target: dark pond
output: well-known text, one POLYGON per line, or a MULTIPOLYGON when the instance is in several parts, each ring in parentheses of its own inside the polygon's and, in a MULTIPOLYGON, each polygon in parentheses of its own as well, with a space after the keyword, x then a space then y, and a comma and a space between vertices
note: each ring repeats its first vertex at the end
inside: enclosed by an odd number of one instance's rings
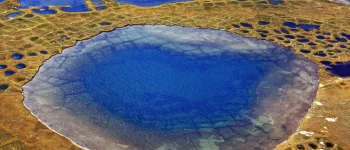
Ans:
POLYGON ((193 1, 191 0, 114 0, 117 2, 128 4, 142 6, 155 6, 169 3, 184 2, 189 1, 193 1))

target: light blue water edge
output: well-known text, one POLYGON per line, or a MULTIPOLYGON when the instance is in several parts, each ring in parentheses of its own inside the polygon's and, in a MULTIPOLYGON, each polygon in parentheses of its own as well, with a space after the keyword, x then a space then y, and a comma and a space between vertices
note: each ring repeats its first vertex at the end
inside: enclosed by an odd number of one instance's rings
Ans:
POLYGON ((317 90, 318 84, 317 66, 301 56, 297 56, 289 49, 278 46, 266 41, 247 38, 220 30, 202 29, 183 27, 155 26, 130 26, 98 35, 90 39, 79 42, 73 47, 65 49, 62 54, 54 56, 45 62, 33 79, 23 87, 25 98, 24 103, 29 110, 47 126, 81 146, 93 149, 193 149, 271 149, 279 143, 287 139, 295 130, 299 121, 304 117, 314 98, 317 90))

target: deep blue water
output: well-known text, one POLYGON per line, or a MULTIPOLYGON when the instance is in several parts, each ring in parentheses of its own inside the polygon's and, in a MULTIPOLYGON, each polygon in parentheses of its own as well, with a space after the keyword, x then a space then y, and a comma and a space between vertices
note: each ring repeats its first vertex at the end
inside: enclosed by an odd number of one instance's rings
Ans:
POLYGON ((273 5, 279 5, 284 3, 284 0, 269 0, 269 3, 273 5))
MULTIPOLYGON (((62 8, 63 11, 68 12, 83 12, 90 11, 85 4, 85 0, 20 0, 20 2, 22 6, 19 8, 26 8, 32 6, 41 6, 39 7, 48 6, 68 6, 71 8, 62 8)), ((155 6, 168 3, 191 1, 192 0, 116 0, 116 2, 117 2, 134 5, 145 6, 155 6)), ((102 0, 92 0, 93 4, 96 6, 100 6, 104 4, 102 0)), ((51 14, 54 12, 52 11, 46 11, 41 13, 45 14, 51 14)), ((102 7, 98 7, 97 10, 101 10, 102 7)), ((36 12, 39 13, 41 12, 36 12)))
POLYGON ((6 72, 5 70, 5 74, 4 72, 5 76, 13 76, 11 75, 15 74, 15 72, 11 70, 7 70, 6 72))
POLYGON ((128 4, 142 6, 155 6, 169 3, 182 2, 189 1, 193 1, 191 0, 114 0, 117 2, 128 4))
POLYGON ((91 10, 84 4, 81 5, 74 5, 69 7, 63 8, 61 8, 62 11, 67 12, 86 12, 91 10))
POLYGON ((17 64, 16 67, 18 69, 22 69, 26 68, 26 65, 21 63, 19 64, 17 64))
POLYGON ((92 3, 95 5, 103 5, 105 3, 101 0, 92 0, 92 3))
POLYGON ((0 90, 6 90, 8 87, 8 85, 6 85, 0 84, 0 90))
POLYGON ((67 5, 71 6, 84 5, 85 0, 20 0, 20 4, 21 3, 23 7, 34 6, 48 6, 50 5, 55 6, 62 6, 67 5))
POLYGON ((338 62, 334 64, 331 63, 327 61, 326 61, 321 62, 325 65, 326 65, 326 70, 330 72, 333 75, 341 77, 350 77, 350 62, 338 62))
POLYGON ((16 12, 6 15, 7 18, 12 18, 18 16, 22 14, 22 12, 16 12))
POLYGON ((107 8, 107 6, 98 6, 97 5, 96 10, 101 11, 99 10, 103 10, 107 8))
POLYGON ((125 121, 141 127, 153 130, 168 130, 185 129, 214 128, 218 126, 214 125, 219 122, 223 123, 232 121, 236 117, 243 111, 248 109, 251 105, 255 90, 260 78, 265 73, 258 67, 263 62, 255 61, 248 61, 240 59, 227 59, 223 56, 219 57, 214 57, 196 58, 182 54, 175 54, 168 52, 157 50, 157 47, 139 48, 133 47, 128 50, 115 52, 108 57, 108 59, 101 62, 97 62, 90 66, 81 75, 85 88, 93 98, 94 102, 103 106, 115 115, 119 116, 125 121))
MULTIPOLYGON (((305 31, 318 30, 320 29, 320 25, 312 24, 297 24, 293 22, 284 22, 283 25, 292 29, 294 29, 298 27, 304 30, 305 31)), ((286 34, 290 34, 288 33, 290 32, 286 33, 286 34)))
POLYGON ((11 57, 15 60, 20 60, 25 56, 22 54, 18 53, 14 53, 14 55, 13 53, 11 57))
POLYGON ((53 14, 57 13, 57 11, 52 9, 48 9, 50 8, 46 6, 43 6, 42 9, 33 9, 32 11, 39 14, 53 14))
POLYGON ((7 65, 0 64, 0 70, 8 68, 7 67, 7 65))

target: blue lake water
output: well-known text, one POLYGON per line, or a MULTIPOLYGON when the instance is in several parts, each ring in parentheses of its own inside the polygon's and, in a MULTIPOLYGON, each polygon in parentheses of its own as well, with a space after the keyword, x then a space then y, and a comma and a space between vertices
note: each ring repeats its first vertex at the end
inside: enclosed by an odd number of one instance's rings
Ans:
MULTIPOLYGON (((26 8, 32 6, 36 6, 43 7, 45 10, 45 6, 70 6, 67 8, 62 8, 62 11, 71 12, 84 12, 89 11, 89 10, 85 4, 85 0, 20 0, 21 8, 26 8)), ((48 11, 41 12, 38 10, 37 11, 36 9, 37 13, 47 14, 51 14, 55 12, 46 10, 48 11)))
POLYGON ((53 14, 57 13, 57 11, 52 9, 49 9, 48 6, 42 6, 42 8, 40 9, 33 9, 32 11, 39 14, 53 14))
POLYGON ((65 5, 70 6, 75 6, 84 5, 85 1, 86 0, 20 0, 20 4, 21 3, 23 7, 34 6, 65 6, 65 5))
POLYGON ((101 0, 92 0, 92 3, 95 5, 103 5, 105 3, 101 0))
POLYGON ((284 0, 269 0, 269 3, 273 5, 279 5, 284 3, 284 0))
POLYGON ((18 16, 22 14, 22 12, 17 12, 13 13, 6 15, 7 18, 12 18, 18 16))
POLYGON ((327 61, 323 61, 322 63, 326 66, 326 70, 332 74, 332 75, 342 77, 350 77, 350 62, 337 62, 333 64, 327 61))
MULTIPOLYGON (((63 11, 68 12, 83 12, 90 11, 90 9, 86 6, 85 1, 86 0, 20 0, 21 8, 27 8, 31 6, 37 6, 41 7, 48 6, 69 6, 69 8, 62 8, 63 11)), ((127 4, 142 6, 155 6, 168 3, 191 1, 192 0, 116 0, 116 2, 127 4)), ((92 2, 97 8, 97 10, 101 10, 102 7, 98 7, 99 6, 103 5, 105 3, 101 0, 92 0, 92 2)), ((37 10, 36 9, 37 13, 44 14, 52 14, 55 12, 51 11, 44 11, 42 12, 37 10)))
POLYGON ((123 51, 117 51, 109 55, 107 59, 89 66, 81 75, 81 79, 86 90, 91 95, 95 102, 127 122, 152 130, 165 130, 188 129, 211 128, 218 127, 217 123, 224 124, 233 120, 235 116, 239 116, 244 111, 250 108, 258 83, 266 70, 260 69, 262 61, 250 61, 242 59, 230 59, 224 56, 216 57, 212 57, 194 58, 180 53, 176 54, 159 50, 161 47, 130 47, 130 49, 123 51))
MULTIPOLYGON (((130 26, 106 33, 102 33, 94 38, 79 42, 73 47, 65 49, 62 54, 54 56, 45 62, 33 79, 23 87, 25 98, 24 103, 27 108, 47 126, 70 139, 81 146, 93 149, 202 149, 209 148, 213 150, 220 149, 271 149, 277 144, 287 139, 295 130, 298 123, 304 116, 311 104, 318 86, 317 66, 304 58, 293 54, 291 50, 273 44, 269 42, 246 38, 220 30, 159 26, 130 26), (295 106, 292 111, 289 106, 295 106)), ((26 64, 18 64, 16 68, 24 68, 26 64)), ((14 54, 13 59, 21 59, 18 55, 14 54)))

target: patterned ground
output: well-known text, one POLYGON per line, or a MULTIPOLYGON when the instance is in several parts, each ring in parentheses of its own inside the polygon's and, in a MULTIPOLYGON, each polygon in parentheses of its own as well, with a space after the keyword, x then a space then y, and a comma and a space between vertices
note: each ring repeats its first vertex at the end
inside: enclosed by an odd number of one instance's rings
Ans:
MULTIPOLYGON (((269 40, 287 47, 292 47, 296 53, 302 55, 316 63, 343 62, 350 60, 350 54, 348 49, 350 45, 349 24, 350 20, 347 16, 350 12, 350 6, 319 0, 299 0, 287 1, 280 5, 271 5, 266 1, 242 0, 238 1, 228 0, 200 0, 193 2, 179 3, 146 8, 120 4, 110 0, 105 0, 106 9, 98 11, 94 8, 91 1, 85 2, 93 11, 81 13, 66 13, 55 7, 58 13, 53 15, 37 15, 29 9, 18 10, 14 8, 19 5, 16 0, 8 0, 0 4, 0 117, 0 149, 7 149, 11 148, 20 149, 79 149, 66 139, 54 133, 39 122, 23 105, 22 86, 34 76, 41 64, 51 56, 61 52, 65 48, 73 45, 79 40, 87 39, 104 31, 109 31, 116 28, 136 24, 154 24, 186 26, 205 28, 222 29, 248 37, 269 40), (23 12, 20 16, 10 19, 5 16, 18 11, 23 12)), ((350 125, 349 121, 350 111, 350 92, 350 79, 331 76, 325 71, 324 67, 320 67, 319 73, 320 77, 320 86, 314 103, 305 118, 299 125, 296 133, 287 141, 279 145, 276 149, 350 149, 350 144, 347 138, 350 134, 350 125)))

